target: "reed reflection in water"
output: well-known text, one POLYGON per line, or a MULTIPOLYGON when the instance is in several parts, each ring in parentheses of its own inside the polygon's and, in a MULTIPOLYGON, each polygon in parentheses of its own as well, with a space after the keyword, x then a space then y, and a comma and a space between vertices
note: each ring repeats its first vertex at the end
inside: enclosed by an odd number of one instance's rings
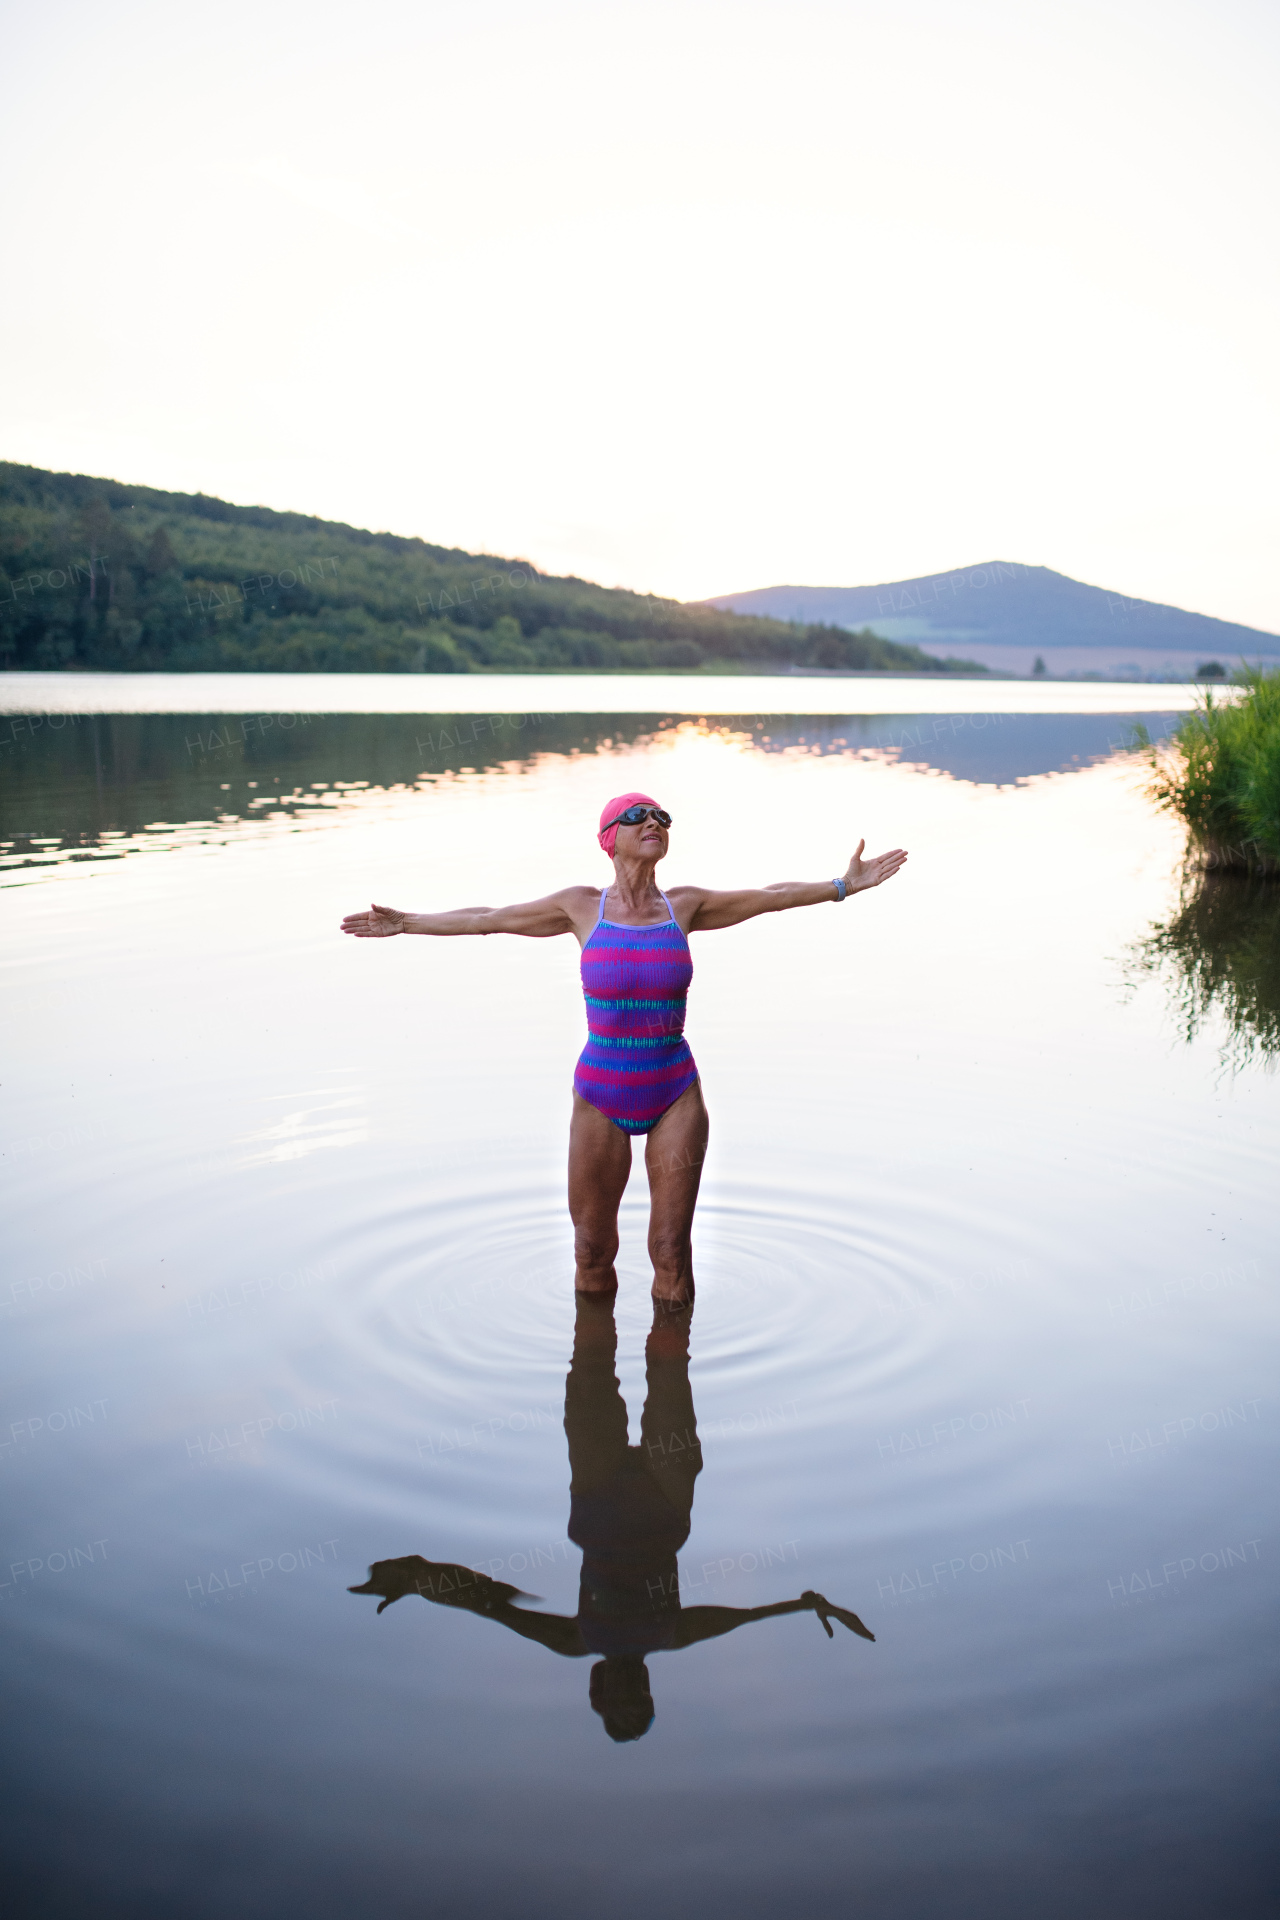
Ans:
POLYGON ((1187 864, 1177 912, 1166 921, 1153 924, 1149 935, 1129 948, 1126 968, 1133 983, 1150 976, 1164 980, 1183 1041, 1190 1043, 1217 1017, 1226 1026, 1219 1048, 1223 1065, 1235 1073, 1257 1060, 1271 1068, 1280 1056, 1280 883, 1273 878, 1209 870, 1187 864))
POLYGON ((875 1640, 859 1617, 810 1589, 792 1599, 748 1608, 715 1605, 683 1607, 677 1555, 689 1537, 696 1478, 704 1467, 689 1376, 690 1308, 673 1310, 657 1302, 646 1346, 646 1391, 639 1446, 628 1444, 628 1416, 615 1369, 617 1338, 613 1300, 578 1296, 572 1361, 566 1383, 565 1422, 571 1472, 569 1537, 583 1552, 577 1615, 537 1614, 513 1604, 534 1597, 481 1571, 412 1554, 373 1563, 368 1581, 348 1591, 382 1596, 377 1613, 409 1594, 485 1617, 567 1659, 598 1655, 590 1676, 590 1703, 614 1742, 638 1740, 652 1727, 655 1712, 646 1657, 720 1637, 748 1624, 792 1613, 814 1612, 831 1639, 833 1618, 864 1639, 875 1640))

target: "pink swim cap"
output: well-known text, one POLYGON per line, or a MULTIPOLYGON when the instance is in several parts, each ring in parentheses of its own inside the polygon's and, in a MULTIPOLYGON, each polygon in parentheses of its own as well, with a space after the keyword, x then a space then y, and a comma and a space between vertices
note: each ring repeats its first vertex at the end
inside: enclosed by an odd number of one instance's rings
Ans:
POLYGON ((599 844, 609 857, 613 857, 618 827, 614 826, 605 831, 605 822, 617 819, 618 815, 634 803, 659 804, 649 795, 637 792, 629 792, 616 797, 607 802, 600 815, 599 844))

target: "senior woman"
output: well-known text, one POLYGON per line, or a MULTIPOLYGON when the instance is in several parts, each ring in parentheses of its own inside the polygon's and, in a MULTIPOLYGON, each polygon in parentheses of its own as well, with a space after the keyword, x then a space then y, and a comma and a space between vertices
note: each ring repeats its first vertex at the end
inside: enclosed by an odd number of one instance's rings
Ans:
POLYGON ((569 1208, 575 1232, 576 1291, 597 1294, 615 1291, 619 1206, 631 1171, 631 1137, 644 1134, 651 1201, 648 1246, 654 1269, 653 1297, 677 1307, 694 1299, 691 1230, 709 1129, 697 1068, 683 1033, 687 992, 693 971, 688 935, 734 926, 759 915, 848 898, 894 877, 908 856, 900 849, 864 861, 862 840, 841 877, 722 892, 687 884, 664 894, 656 884, 656 867, 668 852, 671 816, 647 794, 627 793, 612 799, 601 812, 598 841, 615 866, 610 887, 571 886, 535 901, 494 909, 481 907, 418 915, 378 905, 344 918, 342 931, 363 939, 412 934, 446 936, 503 933, 539 938, 573 932, 579 943, 589 1037, 575 1069, 569 1157, 569 1208))

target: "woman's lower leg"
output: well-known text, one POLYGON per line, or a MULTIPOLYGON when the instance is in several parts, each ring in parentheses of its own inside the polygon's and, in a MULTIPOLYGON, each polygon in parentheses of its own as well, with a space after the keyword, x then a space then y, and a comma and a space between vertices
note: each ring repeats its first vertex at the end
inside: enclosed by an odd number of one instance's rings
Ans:
POLYGON ((694 1295, 691 1231, 710 1125, 697 1081, 671 1107, 647 1137, 646 1160, 651 1196, 649 1251, 654 1269, 653 1298, 675 1306, 692 1302, 694 1295))
POLYGON ((575 1094, 570 1136, 569 1171, 569 1207, 575 1235, 575 1291, 582 1293, 611 1293, 617 1289, 615 1262, 618 1248, 618 1210, 631 1168, 631 1140, 588 1103, 575 1094))

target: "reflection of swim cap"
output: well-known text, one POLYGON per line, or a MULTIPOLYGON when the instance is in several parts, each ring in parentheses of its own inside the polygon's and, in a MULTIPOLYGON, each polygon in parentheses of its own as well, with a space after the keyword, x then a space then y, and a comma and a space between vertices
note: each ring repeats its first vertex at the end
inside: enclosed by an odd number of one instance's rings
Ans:
POLYGON ((641 802, 651 805, 658 804, 652 797, 644 793, 628 792, 608 801, 600 815, 599 843, 608 856, 613 857, 617 833, 616 825, 605 832, 605 823, 616 819, 617 815, 634 803, 641 802))
POLYGON ((643 1660, 630 1656, 611 1656, 595 1664, 590 1673, 590 1700, 593 1710, 603 1718, 605 1730, 613 1741, 620 1743, 637 1740, 649 1730, 655 1716, 647 1669, 643 1660))

